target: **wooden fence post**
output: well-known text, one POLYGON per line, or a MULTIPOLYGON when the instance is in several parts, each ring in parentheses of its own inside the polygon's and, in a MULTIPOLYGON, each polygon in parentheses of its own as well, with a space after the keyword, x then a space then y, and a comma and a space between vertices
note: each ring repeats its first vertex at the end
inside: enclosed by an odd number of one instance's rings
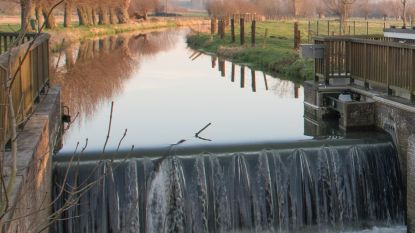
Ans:
POLYGON ((255 47, 256 43, 256 21, 257 20, 253 19, 251 25, 251 46, 254 47, 255 47))
POLYGON ((214 18, 211 18, 211 35, 214 35, 216 30, 216 18, 212 17, 214 18))
POLYGON ((231 20, 231 35, 232 43, 236 42, 235 41, 235 19, 234 16, 231 20))
POLYGON ((220 38, 223 39, 224 39, 225 35, 225 20, 223 19, 221 19, 220 24, 220 38))
POLYGON ((266 28, 265 31, 263 44, 263 48, 265 48, 267 43, 268 33, 268 28, 266 28))
POLYGON ((330 36, 330 20, 328 20, 327 23, 327 35, 330 36))
POLYGON ((295 50, 299 49, 299 45, 301 42, 301 37, 298 27, 299 27, 298 22, 295 22, 294 25, 294 49, 297 49, 295 50))
POLYGON ((370 22, 366 21, 366 27, 367 31, 366 29, 367 35, 369 35, 369 23, 370 22))
POLYGON ((317 20, 317 26, 316 33, 318 37, 319 34, 319 20, 317 20))
POLYGON ((310 38, 311 32, 311 23, 309 19, 308 24, 308 43, 310 43, 310 42, 311 36, 310 38))
POLYGON ((240 44, 243 45, 245 44, 245 36, 244 23, 244 19, 242 16, 240 19, 240 44))

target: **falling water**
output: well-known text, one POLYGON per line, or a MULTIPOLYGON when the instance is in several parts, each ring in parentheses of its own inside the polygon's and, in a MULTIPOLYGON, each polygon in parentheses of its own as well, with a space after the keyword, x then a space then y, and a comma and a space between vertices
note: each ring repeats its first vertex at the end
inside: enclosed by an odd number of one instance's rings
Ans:
POLYGON ((347 146, 323 146, 315 148, 289 149, 274 149, 251 152, 204 154, 195 154, 191 156, 171 156, 162 161, 158 158, 134 158, 112 161, 71 163, 56 163, 54 170, 54 184, 65 184, 65 191, 61 194, 61 185, 54 185, 54 195, 59 198, 55 205, 55 210, 65 207, 65 203, 73 203, 60 217, 65 221, 57 221, 54 226, 56 231, 61 233, 90 232, 262 232, 351 232, 380 227, 385 227, 404 224, 404 196, 398 157, 393 144, 388 142, 347 146))

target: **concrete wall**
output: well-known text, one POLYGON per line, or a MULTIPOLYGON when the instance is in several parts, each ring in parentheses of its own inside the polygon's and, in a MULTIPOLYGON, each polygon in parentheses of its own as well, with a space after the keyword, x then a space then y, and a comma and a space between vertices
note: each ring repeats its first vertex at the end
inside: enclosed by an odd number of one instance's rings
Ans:
POLYGON ((414 138, 415 132, 415 108, 413 109, 406 107, 405 109, 385 102, 378 101, 376 104, 375 122, 378 127, 383 129, 391 134, 394 138, 400 157, 402 171, 407 191, 406 199, 407 205, 407 210, 408 232, 412 233, 415 232, 415 142, 414 138))
MULTIPOLYGON (((9 198, 9 206, 12 207, 7 213, 6 218, 12 221, 3 225, 3 232, 17 233, 40 232, 49 232, 49 223, 48 218, 52 212, 51 204, 52 176, 52 155, 55 141, 59 136, 59 131, 61 123, 61 117, 60 94, 59 89, 52 88, 36 108, 33 115, 24 127, 24 130, 18 132, 18 157, 17 166, 18 172, 12 194, 9 198)), ((11 159, 10 154, 6 154, 6 170, 10 170, 11 159)))

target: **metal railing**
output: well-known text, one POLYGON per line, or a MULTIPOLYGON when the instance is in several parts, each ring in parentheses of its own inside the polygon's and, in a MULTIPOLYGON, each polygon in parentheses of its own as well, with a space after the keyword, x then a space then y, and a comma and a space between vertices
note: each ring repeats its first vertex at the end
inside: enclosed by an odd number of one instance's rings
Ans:
POLYGON ((0 54, 0 85, 1 89, 0 96, 0 145, 9 140, 10 126, 10 118, 7 107, 8 103, 6 90, 6 86, 10 86, 10 91, 13 101, 13 105, 16 115, 16 120, 18 124, 24 122, 32 112, 35 103, 47 84, 49 79, 49 35, 43 34, 37 36, 34 34, 28 34, 25 36, 24 43, 17 47, 9 48, 13 41, 17 38, 17 34, 9 33, 0 33, 1 47, 2 54, 0 54))

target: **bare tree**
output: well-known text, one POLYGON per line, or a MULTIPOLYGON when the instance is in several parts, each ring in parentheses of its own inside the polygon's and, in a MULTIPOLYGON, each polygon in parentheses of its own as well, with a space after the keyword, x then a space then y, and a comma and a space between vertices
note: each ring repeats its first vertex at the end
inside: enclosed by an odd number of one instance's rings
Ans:
POLYGON ((328 10, 329 11, 339 17, 341 26, 342 27, 342 31, 345 32, 347 27, 347 20, 349 19, 351 6, 357 1, 355 0, 323 0, 328 10))
POLYGON ((408 0, 400 0, 402 13, 401 14, 402 19, 403 23, 403 27, 406 28, 407 24, 407 14, 406 16, 408 4, 408 0))

